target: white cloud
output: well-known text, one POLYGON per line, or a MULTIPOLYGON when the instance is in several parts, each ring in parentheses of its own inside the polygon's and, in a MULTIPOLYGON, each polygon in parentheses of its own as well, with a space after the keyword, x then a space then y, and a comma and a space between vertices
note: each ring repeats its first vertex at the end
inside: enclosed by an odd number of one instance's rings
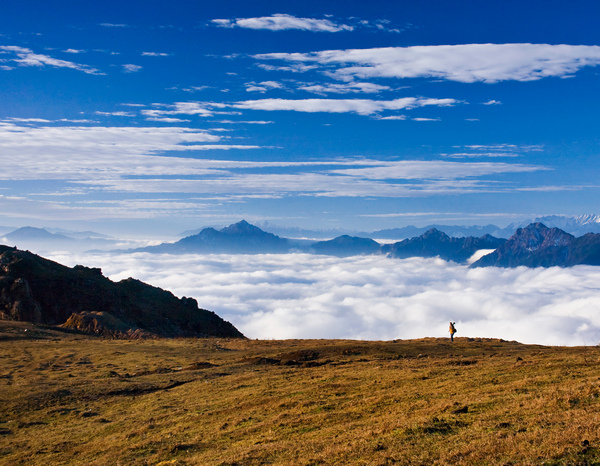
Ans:
POLYGON ((257 67, 269 71, 286 71, 298 73, 306 72, 307 71, 316 69, 319 67, 316 65, 307 65, 299 63, 288 65, 290 66, 276 66, 268 64, 264 64, 260 63, 262 64, 257 64, 257 67))
POLYGON ((435 179, 439 180, 478 177, 503 173, 525 173, 543 170, 543 167, 530 165, 484 162, 475 163, 439 161, 401 161, 387 162, 382 161, 364 167, 356 168, 344 168, 332 170, 332 173, 376 180, 397 179, 409 180, 414 179, 435 179))
MULTIPOLYGON (((50 66, 56 68, 67 68, 81 71, 87 74, 98 75, 102 75, 103 73, 96 69, 87 65, 79 64, 64 60, 56 59, 47 55, 37 54, 30 49, 17 46, 0 46, 0 50, 7 54, 12 54, 16 56, 13 58, 4 59, 5 62, 12 62, 21 67, 39 67, 50 66)), ((13 67, 9 66, 5 69, 13 67)))
POLYGON ((407 118, 407 116, 403 115, 391 115, 393 116, 380 117, 377 119, 384 120, 406 120, 407 118))
POLYGON ((427 106, 451 106, 461 102, 454 99, 445 99, 423 98, 407 97, 388 101, 380 100, 358 99, 301 99, 297 100, 281 99, 267 99, 243 101, 231 104, 234 108, 271 111, 293 111, 314 113, 315 112, 340 113, 356 113, 362 115, 371 115, 386 110, 393 110, 408 109, 427 106))
POLYGON ((486 102, 483 102, 483 105, 501 105, 502 103, 502 102, 495 100, 490 100, 486 102))
POLYGON ((114 177, 120 175, 155 175, 207 173, 206 164, 189 158, 161 157, 155 155, 166 151, 181 152, 215 149, 220 150, 257 148, 252 146, 222 144, 223 137, 204 131, 181 127, 117 127, 47 126, 32 127, 5 123, 0 125, 0 159, 3 169, 0 173, 0 179, 86 179, 90 177, 114 177))
POLYGON ((422 122, 429 121, 441 121, 441 119, 439 118, 431 118, 415 117, 417 118, 412 118, 413 121, 418 121, 422 122))
POLYGON ((458 337, 485 337, 553 345, 597 345, 600 341, 600 268, 583 266, 568 268, 511 269, 489 268, 472 269, 435 259, 394 260, 379 256, 356 257, 345 259, 297 254, 289 255, 191 255, 177 256, 140 253, 129 255, 90 255, 54 254, 51 259, 69 265, 82 264, 102 268, 103 272, 115 280, 133 277, 170 290, 178 296, 196 297, 200 306, 211 310, 232 323, 250 338, 278 339, 295 338, 344 338, 382 340, 430 337, 447 337, 448 320, 457 321, 458 337))
POLYGON ((218 123, 225 124, 260 124, 258 125, 273 124, 274 122, 275 121, 256 120, 252 121, 244 120, 235 121, 233 120, 219 120, 218 123))
POLYGON ((162 122, 169 123, 181 123, 188 122, 191 120, 177 118, 169 117, 149 117, 145 120, 152 121, 162 122))
POLYGON ((107 116, 114 116, 129 117, 133 117, 137 116, 134 113, 121 111, 111 112, 107 112, 98 111, 94 112, 96 115, 107 116))
POLYGON ((299 30, 317 32, 327 32, 352 31, 354 27, 342 24, 339 24, 327 19, 299 18, 288 14, 276 14, 266 17, 227 19, 218 19, 212 20, 213 24, 219 27, 224 27, 229 28, 238 27, 252 29, 262 29, 274 31, 291 30, 299 30))
POLYGON ((600 62, 600 46, 532 44, 475 44, 378 48, 366 49, 331 50, 309 53, 274 53, 253 55, 257 60, 277 60, 297 65, 318 64, 334 78, 344 80, 372 78, 436 78, 468 83, 477 82, 491 83, 509 80, 530 81, 548 77, 561 77, 570 75, 587 66, 597 66, 600 62))
POLYGON ((257 83, 254 82, 246 83, 246 92, 259 92, 263 93, 268 90, 277 89, 283 89, 284 87, 282 84, 274 81, 265 81, 257 83))
POLYGON ((198 115, 204 117, 208 117, 212 116, 216 113, 213 109, 213 105, 211 103, 201 102, 176 102, 172 104, 152 104, 156 108, 152 109, 142 110, 141 113, 147 117, 154 118, 176 115, 198 115))
POLYGON ((277 197, 294 196, 339 197, 382 197, 395 198, 482 192, 507 192, 514 191, 510 185, 498 186, 492 181, 483 181, 485 177, 507 173, 528 173, 544 169, 540 167, 512 164, 404 161, 396 162, 342 160, 323 162, 270 162, 198 161, 181 164, 172 160, 167 173, 183 173, 186 169, 191 174, 207 175, 199 179, 179 178, 161 179, 157 177, 146 179, 112 178, 106 176, 100 179, 87 180, 80 182, 106 191, 119 192, 174 193, 194 193, 205 196, 231 197, 265 195, 277 197), (288 173, 273 172, 279 167, 288 167, 288 173))
POLYGON ((354 82, 350 83, 309 84, 299 85, 298 89, 322 95, 330 93, 340 94, 351 93, 377 93, 392 89, 388 86, 385 86, 372 83, 360 82, 354 82))
POLYGON ((124 73, 134 73, 140 71, 143 67, 138 65, 132 64, 124 64, 122 65, 124 73))
POLYGON ((85 53, 85 50, 75 49, 70 48, 62 51, 65 53, 69 53, 74 54, 85 53))
POLYGON ((142 52, 142 56, 161 57, 165 57, 170 55, 171 54, 160 52, 142 52))
POLYGON ((201 158, 200 151, 223 151, 259 149, 254 145, 231 144, 224 136, 201 130, 181 127, 32 126, 33 122, 0 122, 0 180, 61 180, 61 184, 47 193, 47 188, 40 187, 37 194, 30 193, 29 198, 43 194, 72 193, 73 186, 87 189, 94 199, 99 192, 121 193, 189 193, 205 199, 230 199, 232 203, 257 196, 276 198, 292 196, 332 197, 395 198, 483 192, 514 192, 514 184, 496 182, 492 177, 510 173, 525 174, 547 169, 540 166, 522 164, 436 161, 386 161, 367 159, 350 159, 287 161, 242 161, 201 158))
POLYGON ((530 152, 539 152, 543 151, 543 145, 526 145, 504 144, 491 144, 489 145, 475 145, 457 146, 455 147, 461 151, 450 153, 439 154, 445 157, 456 158, 494 157, 517 157, 530 152))
POLYGON ((14 122, 31 123, 50 123, 53 121, 49 120, 40 118, 9 118, 5 120, 8 121, 14 122))

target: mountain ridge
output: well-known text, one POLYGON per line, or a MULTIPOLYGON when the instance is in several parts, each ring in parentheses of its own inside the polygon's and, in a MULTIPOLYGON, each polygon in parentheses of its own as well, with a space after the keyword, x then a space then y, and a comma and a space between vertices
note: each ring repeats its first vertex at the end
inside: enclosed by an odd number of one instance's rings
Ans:
POLYGON ((493 252, 481 258, 471 265, 474 267, 485 267, 489 266, 502 267, 516 267, 520 266, 535 267, 550 267, 554 266, 565 267, 577 265, 600 265, 600 234, 594 233, 588 233, 580 237, 576 237, 556 227, 550 228, 540 222, 530 224, 524 228, 519 228, 515 234, 493 252))

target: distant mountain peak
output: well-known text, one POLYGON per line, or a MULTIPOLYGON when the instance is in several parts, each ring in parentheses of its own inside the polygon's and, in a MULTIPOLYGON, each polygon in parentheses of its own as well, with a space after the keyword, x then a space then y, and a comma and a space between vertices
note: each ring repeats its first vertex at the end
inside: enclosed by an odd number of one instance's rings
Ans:
POLYGON ((14 240, 39 240, 37 241, 46 240, 67 240, 72 239, 64 235, 51 233, 44 229, 35 227, 26 226, 17 229, 5 235, 7 239, 14 240))
POLYGON ((477 250, 486 249, 495 249, 506 241, 504 240, 487 235, 479 238, 473 237, 461 237, 463 238, 450 237, 445 233, 435 228, 431 228, 420 236, 407 239, 401 241, 393 244, 384 245, 381 251, 392 257, 398 258, 421 257, 439 257, 445 260, 450 260, 463 263, 468 260, 477 250))
POLYGON ((451 238, 445 233, 441 231, 434 227, 432 228, 431 228, 421 235, 421 238, 425 239, 446 240, 451 238))
POLYGON ((474 263, 472 267, 483 267, 487 266, 510 267, 524 266, 531 267, 546 267, 559 266, 563 267, 583 264, 590 265, 600 265, 600 234, 589 233, 581 237, 576 237, 556 227, 550 228, 540 222, 535 222, 519 229, 512 237, 492 253, 483 257, 474 263))
POLYGON ((245 235, 272 235, 251 224, 244 220, 242 220, 220 230, 220 232, 229 235, 238 235, 242 234, 245 235))
POLYGON ((558 228, 549 228, 541 222, 534 222, 524 228, 518 229, 511 239, 514 244, 525 248, 530 251, 534 251, 541 248, 565 246, 571 243, 575 236, 569 234, 558 228))

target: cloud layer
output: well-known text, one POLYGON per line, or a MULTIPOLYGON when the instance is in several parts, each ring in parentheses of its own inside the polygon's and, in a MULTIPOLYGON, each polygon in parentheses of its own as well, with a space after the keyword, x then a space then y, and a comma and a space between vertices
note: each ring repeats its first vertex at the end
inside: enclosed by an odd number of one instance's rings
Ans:
POLYGON ((322 71, 339 80, 348 80, 372 78, 434 78, 467 83, 480 82, 492 83, 511 80, 522 81, 531 81, 549 77, 566 77, 587 66, 597 66, 600 62, 600 46, 532 44, 522 44, 476 44, 398 47, 340 50, 331 50, 309 53, 271 53, 253 55, 257 60, 283 61, 289 66, 303 65, 318 65, 322 71))
POLYGON ((99 267, 114 280, 133 277, 170 290, 178 296, 193 296, 201 306, 210 309, 231 322, 250 338, 276 339, 293 338, 348 338, 381 340, 447 336, 448 320, 456 321, 460 336, 501 338, 529 343, 560 345, 597 345, 600 341, 600 268, 588 267, 537 269, 468 268, 436 259, 391 260, 381 256, 372 256, 343 259, 324 256, 297 255, 196 255, 178 256, 145 254, 76 256, 57 254, 52 259, 71 265, 78 263, 99 267))
POLYGON ((366 159, 338 159, 326 161, 243 161, 194 158, 178 155, 183 152, 198 152, 211 150, 254 149, 258 146, 224 144, 222 136, 207 131, 178 127, 29 126, 12 122, 0 123, 0 159, 3 169, 0 173, 0 179, 55 180, 70 180, 113 191, 236 194, 266 194, 279 196, 285 193, 299 193, 323 196, 378 196, 399 197, 446 192, 465 192, 491 188, 478 178, 507 173, 528 173, 546 169, 535 165, 480 162, 424 161, 385 161, 366 159), (394 183, 403 179, 403 184, 394 183))

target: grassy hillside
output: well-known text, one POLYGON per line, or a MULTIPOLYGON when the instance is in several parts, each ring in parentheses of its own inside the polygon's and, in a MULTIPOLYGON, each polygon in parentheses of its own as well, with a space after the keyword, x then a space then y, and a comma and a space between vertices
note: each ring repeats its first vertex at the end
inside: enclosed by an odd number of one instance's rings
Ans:
POLYGON ((384 342, 329 340, 266 341, 199 339, 129 341, 102 339, 63 333, 16 322, 0 322, 0 464, 103 464, 222 465, 285 464, 305 465, 326 464, 600 464, 600 351, 597 347, 570 348, 534 346, 492 339, 430 339, 384 342))

